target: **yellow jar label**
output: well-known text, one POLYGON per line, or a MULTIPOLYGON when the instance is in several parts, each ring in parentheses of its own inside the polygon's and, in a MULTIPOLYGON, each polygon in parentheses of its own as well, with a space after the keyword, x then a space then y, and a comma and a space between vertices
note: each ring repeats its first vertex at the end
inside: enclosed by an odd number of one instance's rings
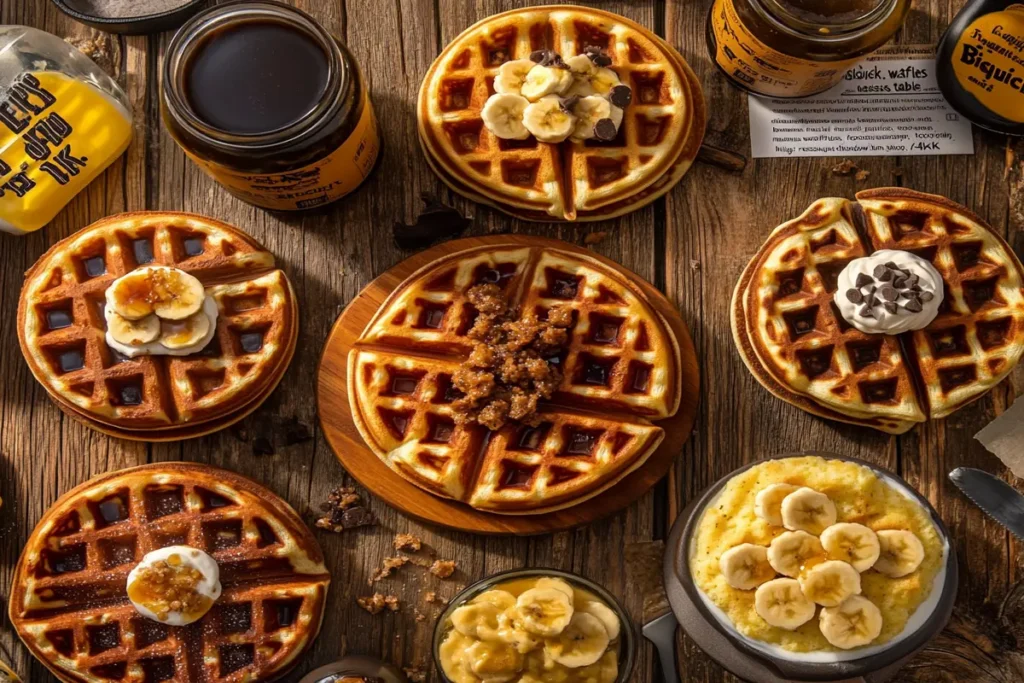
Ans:
POLYGON ((985 107, 996 114, 1017 123, 1024 123, 1024 5, 1016 4, 1009 7, 1004 11, 983 15, 970 24, 960 37, 956 45, 953 56, 953 69, 959 84, 985 107))
POLYGON ((363 182, 373 168, 379 152, 379 140, 376 120, 368 94, 364 91, 365 106, 358 122, 347 139, 335 150, 321 159, 304 167, 280 173, 243 173, 200 158, 190 153, 189 157, 213 178, 242 200, 264 208, 275 210, 301 210, 327 204, 351 192, 363 182))
POLYGON ((733 0, 715 0, 710 17, 711 27, 715 40, 715 61, 733 79, 759 94, 775 97, 803 97, 826 90, 840 81, 846 70, 858 62, 859 58, 838 61, 818 62, 791 56, 780 52, 761 42, 743 23, 735 8, 733 0))
POLYGON ((118 103, 95 87, 59 72, 23 72, 7 89, 0 101, 0 229, 20 234, 44 227, 81 190, 126 150, 132 136, 131 116, 118 103))

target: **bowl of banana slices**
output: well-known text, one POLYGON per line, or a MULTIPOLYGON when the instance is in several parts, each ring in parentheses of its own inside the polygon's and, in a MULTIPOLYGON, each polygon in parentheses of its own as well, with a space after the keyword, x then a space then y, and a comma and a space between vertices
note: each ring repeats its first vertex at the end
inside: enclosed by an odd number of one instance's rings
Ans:
POLYGON ((844 680, 859 677, 872 682, 887 681, 904 661, 940 632, 949 619, 957 591, 957 561, 946 529, 929 502, 897 475, 856 459, 826 454, 803 453, 782 455, 747 465, 717 482, 689 505, 673 526, 665 564, 666 590, 679 622, 700 647, 739 677, 760 682, 844 680))
POLYGON ((449 683, 489 680, 513 683, 540 683, 546 681, 588 681, 592 683, 622 683, 630 678, 634 664, 636 644, 635 626, 618 601, 602 587, 578 575, 558 570, 537 568, 506 571, 489 577, 469 586, 452 599, 435 626, 433 646, 434 658, 443 680, 449 683))

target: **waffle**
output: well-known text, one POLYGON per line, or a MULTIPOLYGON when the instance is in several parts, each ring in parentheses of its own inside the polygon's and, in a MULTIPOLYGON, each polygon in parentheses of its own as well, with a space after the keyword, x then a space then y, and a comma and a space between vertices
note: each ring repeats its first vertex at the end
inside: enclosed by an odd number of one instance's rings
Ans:
POLYGON ((145 212, 114 216, 98 222, 56 244, 28 271, 19 302, 18 330, 21 349, 35 377, 58 403, 91 421, 139 433, 200 425, 240 412, 279 381, 293 354, 297 332, 297 303, 286 275, 275 267, 274 256, 241 231, 220 222, 189 214, 145 212), (105 344, 104 292, 116 278, 147 262, 177 267, 198 277, 219 307, 215 337, 201 352, 188 356, 142 356, 128 359, 105 344))
POLYGON ((706 114, 699 82, 681 56, 673 48, 645 28, 621 16, 595 9, 566 6, 550 6, 505 12, 488 18, 465 30, 441 53, 426 75, 418 99, 418 128, 422 147, 430 165, 454 191, 528 220, 598 220, 617 216, 644 206, 669 190, 688 171, 703 138, 706 114), (633 88, 633 96, 615 141, 542 143, 531 137, 525 141, 499 139, 484 126, 480 111, 493 90, 493 78, 504 61, 526 58, 536 49, 553 49, 564 56, 578 55, 591 45, 606 50, 621 81, 633 88))
POLYGON ((16 568, 9 607, 10 620, 25 644, 62 682, 79 683, 106 681, 171 681, 179 683, 270 681, 294 666, 319 632, 329 579, 318 544, 295 512, 273 493, 233 473, 200 464, 161 463, 104 474, 68 492, 49 509, 29 539, 16 568), (124 590, 128 574, 148 551, 181 543, 206 550, 219 563, 224 592, 207 616, 186 627, 171 626, 142 617, 130 603, 124 590))
POLYGON ((518 514, 546 512, 582 502, 615 484, 647 459, 663 438, 663 430, 652 422, 675 415, 680 402, 679 349, 673 333, 624 272, 609 267, 597 259, 554 248, 492 245, 464 250, 418 270, 391 294, 368 324, 348 357, 349 400, 356 425, 369 448, 398 474, 431 493, 494 512, 518 514), (551 399, 542 405, 536 427, 511 423, 494 433, 477 424, 456 424, 452 404, 461 395, 452 385, 452 375, 465 361, 473 345, 467 334, 477 314, 465 295, 472 286, 485 282, 496 283, 506 292, 511 306, 524 318, 543 319, 552 306, 568 305, 575 320, 566 349, 548 362, 559 363, 564 377, 551 399))
POLYGON ((746 365, 767 389, 782 399, 820 416, 900 434, 929 418, 943 418, 998 384, 1017 364, 1024 350, 1024 271, 1010 247, 976 215, 945 198, 897 188, 882 188, 857 194, 858 203, 833 198, 818 200, 801 216, 776 228, 744 271, 734 292, 731 317, 734 338, 746 365), (832 301, 838 275, 849 261, 882 249, 907 250, 931 262, 944 278, 944 301, 936 318, 924 329, 898 335, 866 334, 847 324, 832 301))

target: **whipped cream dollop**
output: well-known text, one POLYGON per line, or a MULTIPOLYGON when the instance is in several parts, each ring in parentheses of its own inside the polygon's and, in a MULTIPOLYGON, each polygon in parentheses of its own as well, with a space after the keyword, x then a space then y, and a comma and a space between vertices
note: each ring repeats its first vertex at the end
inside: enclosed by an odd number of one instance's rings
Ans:
POLYGON ((845 320, 862 332, 870 334, 896 334, 924 328, 933 321, 943 300, 944 293, 942 277, 931 263, 907 251, 895 250, 880 250, 869 256, 853 260, 839 273, 834 300, 845 320))
POLYGON ((187 625, 203 617, 222 593, 222 586, 219 579, 219 565, 207 552, 188 546, 172 546, 150 551, 128 575, 126 587, 129 599, 140 614, 150 619, 175 626, 187 625))

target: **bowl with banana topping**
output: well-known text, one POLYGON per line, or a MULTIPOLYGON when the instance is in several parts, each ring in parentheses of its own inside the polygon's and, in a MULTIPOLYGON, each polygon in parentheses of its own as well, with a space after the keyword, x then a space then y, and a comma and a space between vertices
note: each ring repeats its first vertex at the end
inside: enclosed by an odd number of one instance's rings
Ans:
POLYGON ((636 644, 635 629, 628 615, 614 597, 603 588, 578 575, 553 569, 522 569, 500 573, 473 584, 452 599, 434 627, 434 658, 443 679, 449 683, 478 683, 482 681, 518 683, 621 683, 629 679, 633 668, 636 644))
POLYGON ((855 459, 829 455, 804 454, 782 456, 751 464, 725 477, 690 504, 673 529, 665 567, 668 594, 682 625, 706 651, 739 676, 755 680, 835 680, 876 674, 867 680, 882 681, 946 625, 956 596, 957 564, 945 527, 927 500, 894 474, 855 459))

